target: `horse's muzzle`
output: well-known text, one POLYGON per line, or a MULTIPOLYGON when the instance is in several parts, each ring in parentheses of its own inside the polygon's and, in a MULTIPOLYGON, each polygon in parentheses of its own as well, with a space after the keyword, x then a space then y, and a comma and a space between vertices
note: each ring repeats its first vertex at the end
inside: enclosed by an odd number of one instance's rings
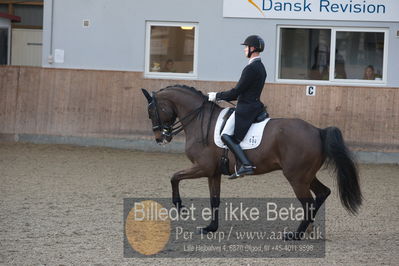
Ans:
POLYGON ((154 132, 155 136, 155 138, 156 142, 160 145, 164 145, 170 142, 172 142, 171 141, 173 137, 171 134, 168 134, 165 132, 156 131, 158 132, 154 132))

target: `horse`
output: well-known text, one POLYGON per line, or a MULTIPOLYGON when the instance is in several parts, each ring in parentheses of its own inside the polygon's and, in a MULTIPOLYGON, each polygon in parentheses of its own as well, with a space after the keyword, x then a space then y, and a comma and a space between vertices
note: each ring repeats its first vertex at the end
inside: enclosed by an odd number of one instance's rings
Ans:
MULTIPOLYGON (((340 129, 336 127, 318 128, 301 119, 277 118, 271 118, 267 124, 260 144, 256 149, 246 150, 247 156, 255 166, 254 175, 264 174, 277 170, 281 170, 291 186, 302 207, 305 214, 296 231, 290 232, 285 238, 289 240, 298 240, 313 222, 317 212, 332 191, 317 179, 316 174, 323 165, 333 170, 336 176, 341 204, 352 214, 357 214, 362 202, 357 165, 342 136, 340 129), (316 198, 311 195, 312 190, 316 198)), ((180 210, 183 206, 179 191, 179 184, 181 180, 208 177, 212 218, 208 226, 201 228, 203 234, 217 231, 219 224, 219 214, 221 179, 221 158, 225 149, 217 147, 213 140, 213 134, 218 116, 223 109, 216 103, 209 102, 207 96, 197 89, 183 85, 174 85, 159 90, 151 94, 145 89, 141 89, 148 102, 148 113, 155 139, 158 144, 167 144, 182 130, 185 134, 185 154, 192 163, 192 167, 177 172, 171 177, 172 197, 173 204, 180 210)), ((229 152, 229 171, 234 172, 235 157, 229 152)))

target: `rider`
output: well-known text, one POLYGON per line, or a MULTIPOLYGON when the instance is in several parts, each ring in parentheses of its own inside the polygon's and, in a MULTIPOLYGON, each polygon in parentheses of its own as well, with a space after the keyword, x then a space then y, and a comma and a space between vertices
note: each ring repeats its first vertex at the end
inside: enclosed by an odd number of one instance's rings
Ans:
POLYGON ((253 169, 255 168, 244 153, 239 144, 245 136, 258 114, 264 111, 264 104, 260 101, 260 97, 266 78, 266 71, 259 54, 264 50, 264 42, 262 38, 256 35, 252 35, 247 37, 242 45, 246 45, 244 51, 247 58, 249 58, 249 62, 242 72, 240 79, 234 88, 228 91, 220 92, 212 92, 208 93, 209 101, 215 102, 221 100, 231 101, 238 100, 237 103, 235 113, 235 122, 234 135, 223 134, 221 138, 222 140, 234 154, 236 158, 241 164, 241 166, 237 172, 229 177, 231 180, 241 176, 253 174, 253 169))

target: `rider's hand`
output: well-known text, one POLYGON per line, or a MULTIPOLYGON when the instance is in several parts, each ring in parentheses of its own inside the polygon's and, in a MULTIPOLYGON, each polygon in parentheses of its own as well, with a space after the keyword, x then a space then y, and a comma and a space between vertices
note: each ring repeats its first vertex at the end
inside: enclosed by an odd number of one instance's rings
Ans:
POLYGON ((216 94, 218 93, 214 92, 209 92, 208 95, 208 101, 215 102, 216 102, 216 94))

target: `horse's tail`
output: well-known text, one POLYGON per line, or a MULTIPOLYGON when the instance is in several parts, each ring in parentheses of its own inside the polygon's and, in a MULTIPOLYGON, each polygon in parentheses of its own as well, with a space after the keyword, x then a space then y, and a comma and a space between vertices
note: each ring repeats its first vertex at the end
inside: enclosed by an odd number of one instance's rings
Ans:
POLYGON ((346 146, 343 139, 341 131, 335 127, 329 127, 321 130, 321 136, 323 143, 323 147, 326 158, 326 167, 332 167, 337 177, 339 192, 341 202, 346 209, 353 214, 356 214, 362 202, 362 196, 359 183, 359 179, 357 167, 351 153, 346 146))

